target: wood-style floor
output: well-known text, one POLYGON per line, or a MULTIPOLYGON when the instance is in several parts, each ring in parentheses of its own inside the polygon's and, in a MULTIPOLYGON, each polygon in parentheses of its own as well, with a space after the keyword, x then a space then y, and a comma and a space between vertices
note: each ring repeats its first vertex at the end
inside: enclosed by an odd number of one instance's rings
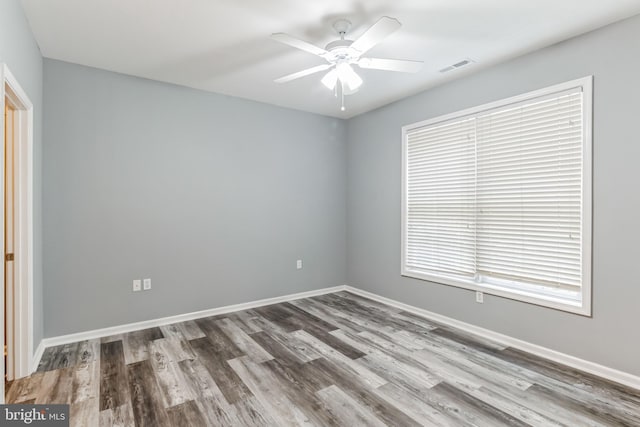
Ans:
POLYGON ((379 303, 345 292, 327 295, 243 311, 47 349, 36 374, 13 382, 7 393, 7 402, 71 403, 71 424, 77 426, 276 426, 304 425, 325 426, 524 426, 640 426, 640 392, 537 357, 512 348, 508 348, 379 303))

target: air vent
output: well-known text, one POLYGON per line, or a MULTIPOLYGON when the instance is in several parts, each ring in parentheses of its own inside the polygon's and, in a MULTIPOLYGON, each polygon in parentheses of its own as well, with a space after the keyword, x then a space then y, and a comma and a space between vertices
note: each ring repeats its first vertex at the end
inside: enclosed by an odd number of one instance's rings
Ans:
POLYGON ((440 70, 439 69, 440 73, 445 73, 468 65, 472 63, 474 63, 474 61, 470 59, 465 59, 446 67, 440 70))

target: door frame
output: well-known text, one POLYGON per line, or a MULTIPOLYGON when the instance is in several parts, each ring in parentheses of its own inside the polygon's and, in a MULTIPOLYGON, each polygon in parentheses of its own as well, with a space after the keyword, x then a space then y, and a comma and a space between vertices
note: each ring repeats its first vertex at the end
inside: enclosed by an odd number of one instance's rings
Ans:
MULTIPOLYGON (((15 275, 13 298, 14 298, 14 332, 15 345, 13 349, 14 377, 19 378, 29 375, 33 370, 33 280, 34 276, 33 259, 33 134, 34 125, 33 105, 23 89, 5 64, 0 64, 0 108, 3 113, 0 122, 4 142, 4 116, 5 100, 9 102, 14 111, 14 132, 16 173, 14 177, 15 181, 15 263, 14 267, 15 275)), ((4 180, 5 168, 4 147, 0 152, 0 199, 2 206, 0 210, 0 223, 4 225, 4 180)), ((0 332, 4 342, 4 292, 0 296, 0 315, 2 319, 3 327, 0 332)), ((4 241, 4 226, 0 226, 0 242, 3 259, 5 254, 4 241)), ((0 399, 4 403, 4 362, 0 368, 2 375, 0 399)))

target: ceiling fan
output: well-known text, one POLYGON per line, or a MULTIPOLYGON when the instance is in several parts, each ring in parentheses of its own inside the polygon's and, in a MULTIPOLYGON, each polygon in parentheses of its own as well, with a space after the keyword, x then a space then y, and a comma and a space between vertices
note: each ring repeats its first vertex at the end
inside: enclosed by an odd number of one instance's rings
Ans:
POLYGON ((355 40, 344 39, 351 26, 351 22, 345 19, 341 19, 334 22, 333 27, 341 38, 330 43, 323 49, 284 33, 277 33, 270 35, 274 40, 316 55, 326 60, 327 64, 317 66, 284 76, 274 81, 278 83, 284 83, 319 72, 330 70, 321 80, 323 84, 341 98, 341 110, 345 111, 344 96, 355 93, 364 82, 352 67, 355 65, 361 68, 389 71, 413 73, 418 72, 424 62, 420 61, 376 58, 365 57, 362 56, 388 36, 400 28, 402 24, 396 19, 385 16, 380 19, 355 40))

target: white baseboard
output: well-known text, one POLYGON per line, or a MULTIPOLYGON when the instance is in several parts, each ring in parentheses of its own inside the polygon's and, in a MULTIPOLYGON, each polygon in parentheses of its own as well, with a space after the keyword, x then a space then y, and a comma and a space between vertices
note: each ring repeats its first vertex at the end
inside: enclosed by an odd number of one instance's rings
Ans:
POLYGON ((350 286, 345 286, 347 291, 412 313, 443 324, 457 328, 494 341, 507 346, 513 347, 573 368, 640 390, 640 377, 576 357, 502 334, 445 316, 403 303, 366 291, 350 286))
MULTIPOLYGON (((143 329, 207 317, 269 305, 346 290, 346 286, 342 285, 340 286, 330 287, 312 291, 303 292, 238 304, 220 307, 178 315, 104 328, 76 333, 43 339, 35 353, 40 355, 37 358, 38 363, 45 348, 81 341, 100 338, 112 335, 121 334, 143 329)), ((38 365, 36 362, 36 356, 34 356, 34 370, 38 365)))
POLYGON ((31 359, 31 363, 29 367, 29 372, 34 372, 38 367, 43 354, 45 349, 45 345, 44 340, 41 340, 38 345, 31 359))

